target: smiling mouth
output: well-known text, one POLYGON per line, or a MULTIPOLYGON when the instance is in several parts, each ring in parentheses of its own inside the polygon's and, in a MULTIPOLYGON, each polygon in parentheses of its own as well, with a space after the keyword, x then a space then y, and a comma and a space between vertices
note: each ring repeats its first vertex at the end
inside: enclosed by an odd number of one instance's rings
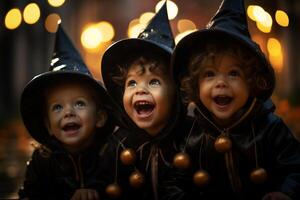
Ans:
POLYGON ((152 102, 144 101, 138 101, 134 103, 134 108, 139 115, 147 115, 151 114, 155 107, 155 106, 152 102))
POLYGON ((64 125, 62 129, 66 132, 72 132, 77 131, 80 127, 80 125, 76 123, 66 123, 68 124, 64 125))
POLYGON ((216 104, 220 106, 225 106, 231 103, 233 99, 232 97, 221 95, 214 97, 213 99, 216 104))

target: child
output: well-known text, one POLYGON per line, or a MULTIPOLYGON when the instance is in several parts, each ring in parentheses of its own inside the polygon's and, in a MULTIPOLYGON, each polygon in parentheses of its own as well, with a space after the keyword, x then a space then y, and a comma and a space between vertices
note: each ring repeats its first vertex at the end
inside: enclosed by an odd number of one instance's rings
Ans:
POLYGON ((99 153, 105 137, 112 131, 112 123, 107 119, 108 117, 105 106, 108 102, 108 98, 104 89, 91 75, 80 56, 63 30, 61 26, 59 26, 56 37, 55 51, 50 70, 33 78, 24 89, 21 98, 21 110, 22 118, 26 127, 33 138, 40 143, 33 153, 32 158, 27 167, 26 175, 23 188, 18 192, 21 199, 100 199, 97 190, 100 181, 94 178, 97 173, 99 160, 99 153))
POLYGON ((110 145, 111 152, 106 155, 112 155, 117 159, 110 161, 115 163, 114 171, 106 174, 112 174, 111 179, 106 191, 110 197, 114 198, 119 197, 125 199, 159 199, 161 183, 165 173, 167 171, 175 151, 172 140, 177 133, 181 134, 190 129, 184 128, 185 122, 185 112, 180 102, 174 86, 174 82, 170 74, 170 60, 174 42, 167 15, 166 2, 138 38, 121 40, 111 46, 104 54, 102 61, 102 76, 108 92, 116 102, 118 110, 118 114, 120 129, 112 135, 110 145))
POLYGON ((195 116, 197 124, 182 143, 184 160, 191 159, 191 166, 187 169, 175 167, 166 183, 165 199, 247 199, 251 200, 300 199, 300 145, 282 120, 273 114, 274 106, 269 99, 275 86, 275 78, 273 70, 269 64, 258 46, 249 37, 243 0, 224 0, 220 8, 206 29, 192 33, 180 41, 174 52, 173 63, 175 76, 181 81, 181 86, 187 101, 196 103, 195 116))

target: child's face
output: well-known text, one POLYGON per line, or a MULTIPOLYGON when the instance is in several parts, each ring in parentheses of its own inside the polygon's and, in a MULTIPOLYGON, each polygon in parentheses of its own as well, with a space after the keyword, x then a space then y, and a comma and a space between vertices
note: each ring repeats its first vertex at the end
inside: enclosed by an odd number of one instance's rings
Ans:
POLYGON ((201 101, 205 106, 213 115, 218 123, 222 125, 226 125, 230 123, 233 115, 240 109, 245 105, 249 96, 249 89, 246 80, 244 72, 240 68, 238 63, 234 57, 227 55, 222 55, 219 60, 215 64, 217 65, 214 67, 207 67, 203 69, 199 76, 199 97, 201 101))
POLYGON ((170 116, 172 104, 174 96, 174 84, 170 77, 166 75, 162 75, 162 72, 157 72, 160 70, 150 71, 148 66, 145 67, 145 71, 142 73, 141 67, 137 65, 132 65, 129 69, 127 77, 125 83, 125 88, 123 98, 123 103, 125 110, 129 116, 135 123, 139 128, 146 130, 149 134, 153 136, 157 134, 166 124, 170 116))
POLYGON ((48 90, 46 96, 46 106, 47 116, 46 123, 50 134, 53 135, 70 151, 83 149, 91 144, 96 127, 102 127, 106 120, 106 114, 103 112, 97 112, 97 107, 89 89, 79 84, 72 83, 70 84, 62 84, 48 90))

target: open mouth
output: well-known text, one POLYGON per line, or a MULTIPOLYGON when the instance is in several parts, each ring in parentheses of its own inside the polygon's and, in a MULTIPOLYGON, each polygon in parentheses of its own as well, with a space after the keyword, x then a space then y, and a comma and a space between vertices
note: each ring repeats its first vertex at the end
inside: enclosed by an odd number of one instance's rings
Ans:
POLYGON ((141 115, 149 115, 154 110, 155 106, 152 102, 146 101, 138 101, 134 103, 134 108, 140 116, 141 115))
POLYGON ((71 122, 73 123, 68 123, 65 125, 64 125, 62 129, 66 132, 71 132, 69 131, 73 132, 71 131, 77 131, 80 127, 80 125, 76 123, 71 122))
POLYGON ((214 97, 213 99, 217 105, 224 106, 230 104, 233 99, 232 97, 221 95, 214 97))

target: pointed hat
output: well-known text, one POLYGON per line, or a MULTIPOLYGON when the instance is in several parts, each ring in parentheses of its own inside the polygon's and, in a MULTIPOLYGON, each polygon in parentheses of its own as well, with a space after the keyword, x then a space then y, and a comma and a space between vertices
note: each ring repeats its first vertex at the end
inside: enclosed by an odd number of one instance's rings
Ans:
POLYGON ((265 92, 256 98, 265 99, 270 97, 274 89, 275 85, 275 77, 273 69, 267 60, 265 56, 258 45, 252 40, 248 30, 247 18, 244 5, 244 0, 223 0, 218 10, 214 16, 207 25, 205 29, 194 32, 188 35, 181 40, 177 45, 174 51, 172 58, 173 75, 178 83, 182 76, 187 72, 187 68, 189 61, 190 57, 194 50, 202 46, 204 47, 207 41, 212 38, 223 40, 229 39, 242 45, 250 50, 256 56, 257 56, 261 63, 260 69, 260 73, 265 77, 271 87, 265 92))
POLYGON ((81 81, 89 85, 99 92, 103 102, 107 102, 107 96, 105 90, 91 75, 87 67, 84 63, 80 55, 64 31, 61 25, 59 25, 56 35, 54 51, 49 71, 45 72, 34 77, 25 87, 21 95, 20 110, 24 124, 31 136, 37 141, 43 144, 47 142, 50 136, 44 124, 44 106, 45 102, 44 95, 45 88, 55 84, 60 80, 76 80, 81 81))
POLYGON ((171 59, 171 55, 175 44, 169 21, 168 17, 167 8, 167 0, 161 8, 151 20, 145 29, 139 34, 138 38, 134 38, 124 39, 116 42, 109 47, 105 52, 102 58, 101 69, 103 81, 108 92, 118 103, 122 98, 122 89, 111 78, 111 74, 117 70, 118 70, 118 67, 125 67, 124 64, 131 56, 137 53, 143 54, 147 54, 147 52, 157 53, 157 54, 161 55, 167 59, 171 59))

